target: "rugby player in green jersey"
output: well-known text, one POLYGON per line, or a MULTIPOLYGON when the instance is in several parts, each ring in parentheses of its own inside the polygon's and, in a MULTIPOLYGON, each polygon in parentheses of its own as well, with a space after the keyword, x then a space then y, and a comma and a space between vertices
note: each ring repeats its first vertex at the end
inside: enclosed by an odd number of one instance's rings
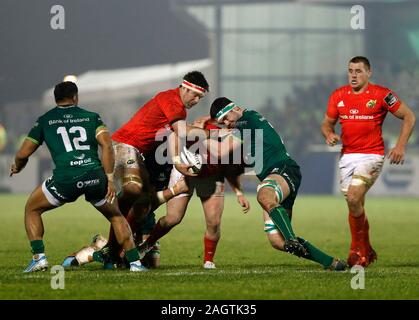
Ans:
POLYGON ((142 271, 146 269, 140 264, 138 252, 134 243, 130 227, 114 202, 115 196, 115 188, 113 182, 114 156, 110 136, 99 115, 78 107, 78 87, 72 82, 62 82, 55 86, 54 95, 57 106, 39 117, 15 157, 15 161, 11 166, 10 176, 20 172, 26 165, 30 157, 44 141, 50 152, 55 165, 54 174, 34 190, 27 201, 25 208, 25 226, 33 254, 33 258, 24 272, 31 272, 48 269, 48 265, 43 242, 44 228, 41 216, 44 212, 55 208, 69 202, 73 202, 80 196, 84 194, 86 200, 92 203, 110 222, 115 231, 118 242, 125 250, 127 259, 130 263, 130 271, 142 271), (98 146, 102 151, 102 161, 98 158, 98 146))
POLYGON ((265 231, 272 246, 276 249, 283 251, 320 263, 324 268, 336 271, 345 270, 346 264, 340 260, 328 255, 312 245, 308 241, 296 236, 291 224, 292 210, 298 191, 301 179, 300 167, 289 155, 280 136, 266 119, 258 112, 240 107, 226 97, 219 97, 212 103, 210 113, 212 118, 216 120, 219 124, 223 124, 228 128, 234 129, 231 134, 222 140, 220 151, 211 150, 211 154, 217 154, 220 158, 229 157, 241 161, 251 168, 261 182, 257 188, 257 199, 264 211, 265 231), (236 153, 240 153, 240 157, 235 157, 236 153))

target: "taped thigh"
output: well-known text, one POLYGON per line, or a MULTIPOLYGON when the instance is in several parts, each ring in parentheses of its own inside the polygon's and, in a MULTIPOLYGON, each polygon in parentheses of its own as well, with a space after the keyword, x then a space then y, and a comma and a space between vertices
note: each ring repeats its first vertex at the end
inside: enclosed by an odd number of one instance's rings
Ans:
POLYGON ((359 175, 353 175, 350 184, 352 186, 357 186, 366 185, 368 189, 369 188, 371 187, 373 182, 372 179, 359 175))
POLYGON ((259 184, 257 188, 257 192, 259 192, 262 188, 266 188, 266 187, 274 189, 274 190, 278 203, 281 203, 283 199, 283 194, 282 190, 276 181, 272 179, 265 179, 259 184))
POLYGON ((131 183, 137 185, 141 188, 143 187, 143 183, 141 178, 140 177, 140 176, 132 174, 128 174, 122 177, 122 187, 124 187, 129 184, 131 183))

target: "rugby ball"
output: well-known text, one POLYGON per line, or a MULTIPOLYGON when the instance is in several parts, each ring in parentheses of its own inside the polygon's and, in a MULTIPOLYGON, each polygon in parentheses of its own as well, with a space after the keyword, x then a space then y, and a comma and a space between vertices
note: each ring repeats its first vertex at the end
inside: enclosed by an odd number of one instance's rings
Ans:
POLYGON ((191 152, 184 146, 180 154, 180 157, 183 163, 192 165, 192 167, 188 170, 192 173, 198 173, 201 171, 203 162, 202 157, 200 154, 191 152))

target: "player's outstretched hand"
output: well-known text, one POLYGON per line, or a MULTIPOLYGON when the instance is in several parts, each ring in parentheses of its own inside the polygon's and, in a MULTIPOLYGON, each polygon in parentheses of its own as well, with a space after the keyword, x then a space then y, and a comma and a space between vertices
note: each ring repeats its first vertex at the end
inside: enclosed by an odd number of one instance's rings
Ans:
POLYGON ((242 194, 238 195, 237 196, 237 200, 238 202, 241 206, 244 213, 247 213, 250 209, 250 204, 246 197, 242 194))
POLYGON ((111 204, 114 202, 116 193, 115 187, 113 181, 108 181, 108 188, 107 193, 105 197, 106 201, 111 204))
POLYGON ((403 164, 404 162, 405 149, 404 147, 396 146, 395 147, 391 149, 387 157, 389 160, 390 158, 390 164, 403 164))
POLYGON ((18 173, 21 171, 19 170, 18 170, 15 163, 14 162, 11 166, 10 171, 10 177, 14 174, 18 173))
POLYGON ((336 144, 340 139, 339 135, 338 135, 335 133, 330 133, 326 138, 326 144, 330 146, 335 146, 336 144))
POLYGON ((186 176, 197 176, 198 174, 193 172, 192 167, 194 166, 190 164, 177 163, 179 164, 175 164, 175 168, 181 173, 186 176))

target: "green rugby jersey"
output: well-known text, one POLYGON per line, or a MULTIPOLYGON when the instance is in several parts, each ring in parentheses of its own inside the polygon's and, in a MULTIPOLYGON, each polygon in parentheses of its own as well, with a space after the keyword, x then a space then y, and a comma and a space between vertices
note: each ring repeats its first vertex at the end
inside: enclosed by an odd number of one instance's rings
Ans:
POLYGON ((245 109, 241 118, 237 120, 236 124, 243 146, 243 158, 247 165, 251 165, 259 178, 267 175, 267 171, 282 165, 298 166, 298 164, 290 157, 280 136, 273 127, 262 115, 255 111, 245 109))
POLYGON ((102 165, 98 155, 98 143, 96 139, 96 130, 101 127, 105 127, 99 115, 74 105, 73 106, 63 107, 58 106, 47 112, 39 118, 26 137, 35 143, 40 145, 45 141, 50 152, 55 165, 53 173, 56 178, 61 179, 67 179, 76 178, 89 170, 98 168, 102 165))

